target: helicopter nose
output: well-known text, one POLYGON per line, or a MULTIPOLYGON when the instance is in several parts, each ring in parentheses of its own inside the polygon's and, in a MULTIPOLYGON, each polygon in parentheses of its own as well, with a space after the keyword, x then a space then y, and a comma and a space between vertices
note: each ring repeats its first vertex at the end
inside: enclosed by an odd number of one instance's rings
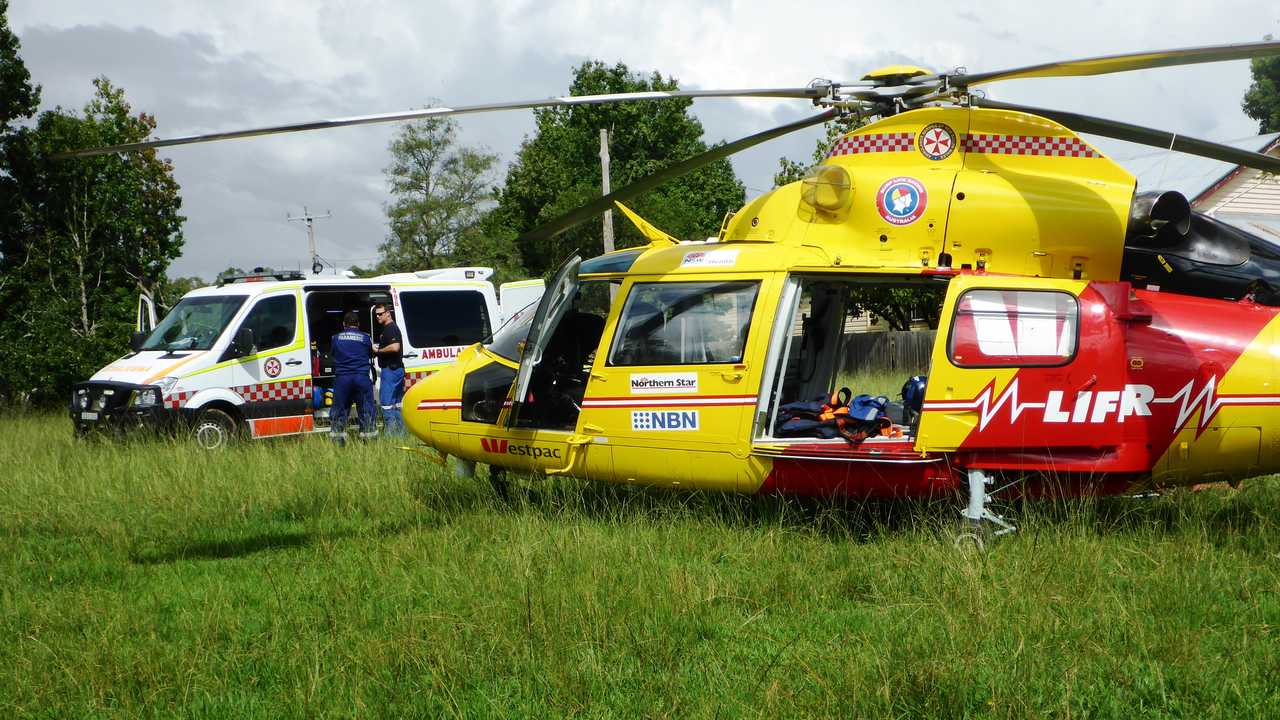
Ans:
POLYGON ((427 445, 431 445, 429 411, 419 406, 423 401, 430 398, 442 397, 446 390, 447 381, 440 376, 447 373, 435 372, 414 383, 405 393, 402 400, 403 416, 407 430, 427 445))

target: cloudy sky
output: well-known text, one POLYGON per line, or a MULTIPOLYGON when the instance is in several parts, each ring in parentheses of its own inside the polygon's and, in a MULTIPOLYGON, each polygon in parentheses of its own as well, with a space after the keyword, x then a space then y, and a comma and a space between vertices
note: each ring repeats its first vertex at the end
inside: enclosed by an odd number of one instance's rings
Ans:
MULTIPOLYGON (((628 2, 573 0, 505 1, 222 0, 202 3, 159 0, 10 0, 9 18, 34 81, 43 85, 43 105, 79 108, 90 98, 92 77, 105 75, 124 88, 135 108, 156 115, 160 137, 407 109, 437 100, 446 105, 547 97, 565 93, 573 66, 588 59, 625 62, 633 69, 675 75, 686 88, 802 86, 815 77, 852 81, 877 66, 902 62, 944 71, 961 65, 973 72, 1130 51, 1255 41, 1280 32, 1280 5, 1254 0, 1101 2, 1086 0, 1052 6, 1036 2, 949 3, 945 2, 628 2)), ((341 265, 371 263, 387 230, 382 207, 389 197, 383 171, 394 126, 367 126, 168 149, 184 198, 186 248, 170 273, 209 276, 228 266, 306 267, 306 237, 300 223, 285 222, 305 206, 335 216, 317 223, 320 254, 341 265)), ((1248 63, 1239 61, 1094 78, 1012 81, 990 87, 992 98, 1089 113, 1218 141, 1250 136, 1258 127, 1238 109, 1249 80, 1248 63)), ((711 141, 732 139, 798 118, 811 110, 801 102, 702 100, 693 106, 711 141)), ((508 162, 533 126, 528 110, 460 118, 463 142, 487 147, 508 162)), ((767 190, 779 156, 807 157, 820 130, 811 129, 737 155, 735 165, 751 196, 767 190)), ((1146 151, 1120 143, 1099 143, 1120 160, 1146 151)))

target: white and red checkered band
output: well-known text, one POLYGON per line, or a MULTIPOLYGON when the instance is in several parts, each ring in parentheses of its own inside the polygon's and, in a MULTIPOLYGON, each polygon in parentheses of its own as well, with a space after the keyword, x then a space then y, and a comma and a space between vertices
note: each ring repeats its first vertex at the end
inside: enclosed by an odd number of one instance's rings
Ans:
POLYGON ((1032 136, 979 134, 965 134, 962 143, 964 152, 997 154, 1094 158, 1102 157, 1100 153, 1077 137, 1032 136))
POLYGON ((417 382, 429 376, 435 372, 435 370, 421 370, 417 371, 407 371, 405 377, 405 388, 406 390, 413 386, 417 382))
POLYGON ((915 133, 907 132, 898 133, 878 133, 848 136, 838 141, 832 148, 826 157, 877 152, 893 152, 914 150, 915 145, 915 133))
POLYGON ((308 398, 311 392, 311 382, 309 378, 281 382, 232 387, 231 390, 242 396, 246 402, 261 402, 304 399, 308 398))
POLYGON ((194 393, 190 391, 182 391, 180 392, 164 396, 164 406, 171 409, 176 409, 184 406, 186 402, 194 393))

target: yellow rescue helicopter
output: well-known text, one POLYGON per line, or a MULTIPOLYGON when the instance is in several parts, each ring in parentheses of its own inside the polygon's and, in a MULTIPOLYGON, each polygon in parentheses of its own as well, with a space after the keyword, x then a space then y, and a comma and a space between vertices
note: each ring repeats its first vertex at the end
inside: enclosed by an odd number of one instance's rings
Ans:
POLYGON ((1279 54, 1280 42, 1267 42, 1109 56, 977 74, 938 73, 906 65, 880 69, 853 83, 816 82, 802 88, 631 93, 423 110, 154 141, 81 152, 92 154, 356 124, 511 109, 688 97, 778 97, 811 100, 821 113, 710 150, 569 213, 532 234, 558 233, 679 174, 774 137, 851 113, 881 118, 844 135, 808 177, 756 198, 726 219, 716 239, 682 243, 625 210, 651 242, 586 260, 572 257, 557 271, 542 299, 444 369, 414 385, 403 399, 406 424, 429 447, 460 464, 628 483, 738 491, 901 498, 969 491, 964 517, 1006 533, 1013 528, 986 507, 996 489, 1027 496, 1066 492, 1118 493, 1280 471, 1280 320, 1280 247, 1191 210, 1178 193, 1136 193, 1135 177, 1076 134, 1082 131, 1280 173, 1278 158, 1112 120, 988 100, 976 87, 1007 79, 1090 75, 1279 54), (847 324, 861 294, 901 289, 937 299, 937 331, 928 366, 904 374, 903 403, 840 392, 847 324))

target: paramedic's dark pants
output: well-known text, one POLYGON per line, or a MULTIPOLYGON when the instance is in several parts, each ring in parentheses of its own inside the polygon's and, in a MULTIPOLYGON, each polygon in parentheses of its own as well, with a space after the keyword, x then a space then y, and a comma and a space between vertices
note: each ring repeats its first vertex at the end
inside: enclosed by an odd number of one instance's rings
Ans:
POLYGON ((353 399, 357 404, 358 418, 361 438, 370 438, 377 435, 374 423, 375 405, 373 394, 373 387, 370 376, 366 373, 335 376, 331 423, 331 435, 337 439, 343 438, 349 409, 353 399))

